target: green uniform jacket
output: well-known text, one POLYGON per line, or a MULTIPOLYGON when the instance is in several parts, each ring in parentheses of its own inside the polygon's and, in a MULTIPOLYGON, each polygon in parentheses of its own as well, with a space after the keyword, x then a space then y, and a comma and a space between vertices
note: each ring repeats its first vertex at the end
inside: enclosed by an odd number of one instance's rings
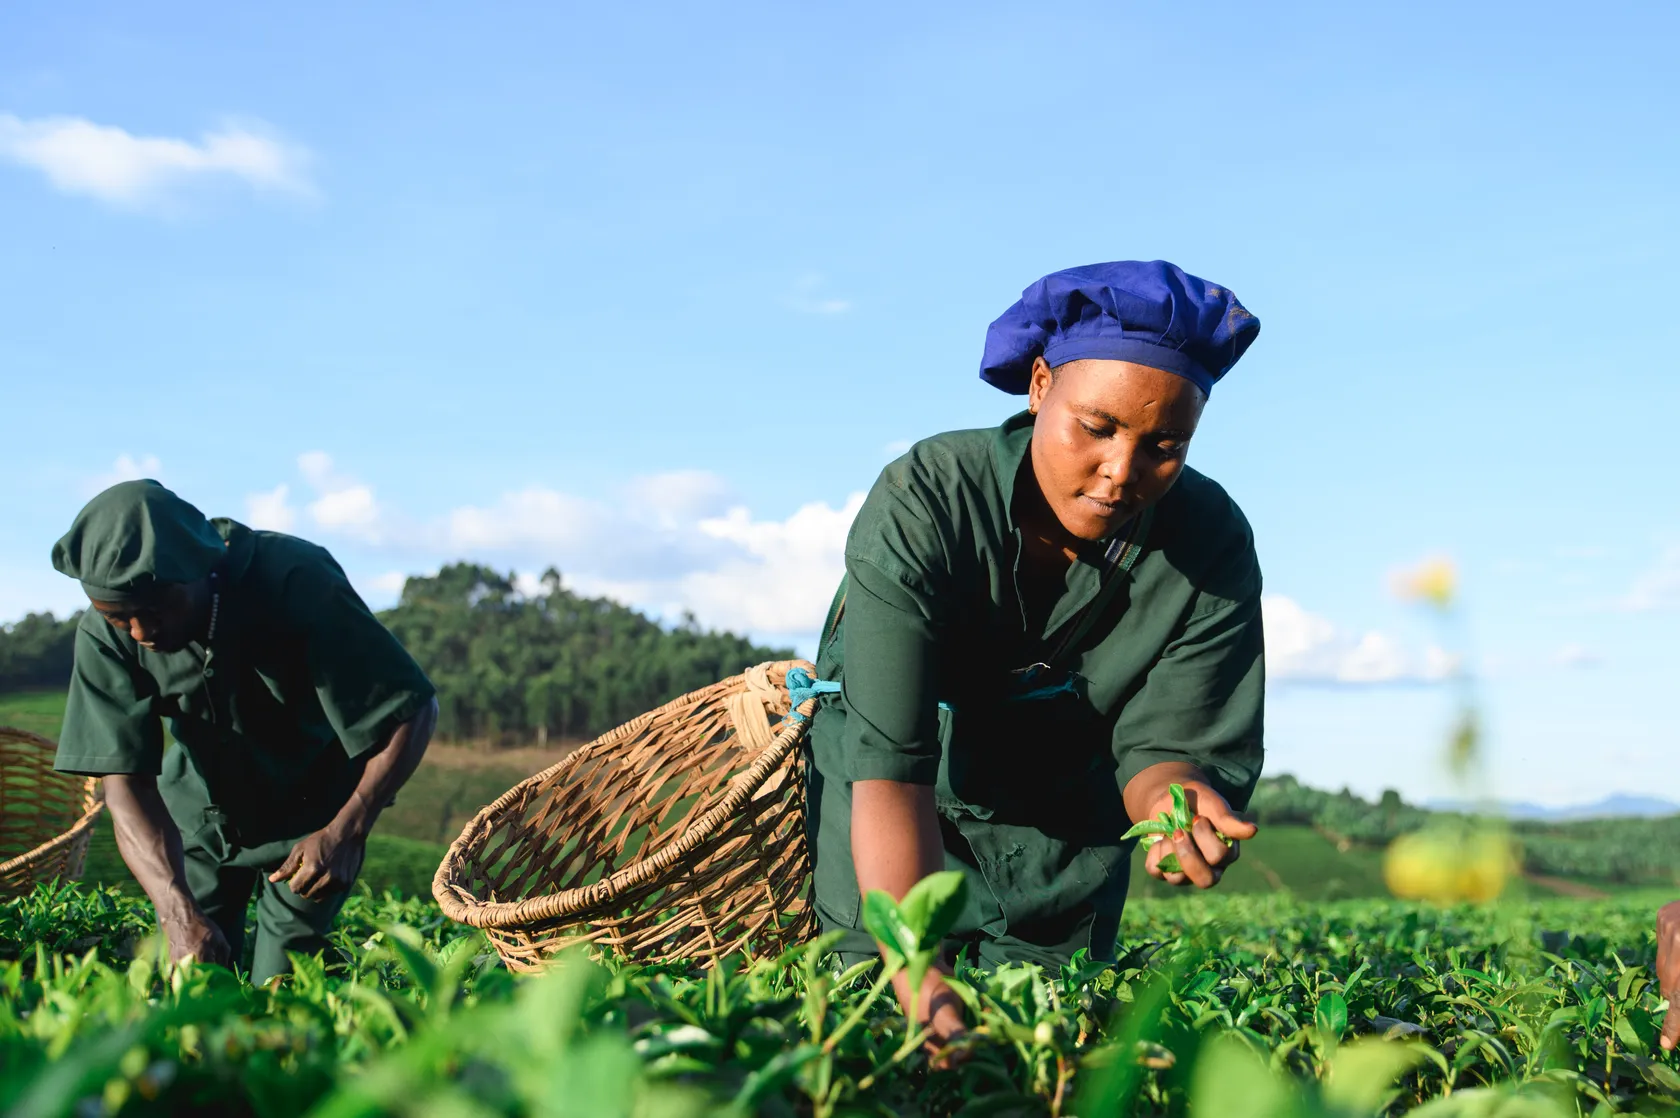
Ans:
POLYGON ((208 846, 216 858, 228 857, 227 843, 247 849, 274 844, 281 857, 291 842, 327 824, 347 800, 361 776, 367 752, 383 744, 435 694, 432 685, 412 658, 365 606, 327 550, 302 540, 220 519, 210 522, 227 545, 213 645, 164 654, 143 648, 92 610, 83 614, 76 637, 74 668, 55 767, 76 774, 159 774, 161 791, 188 846, 208 846), (165 749, 161 722, 166 719, 180 748, 165 749))
POLYGON ((1064 590, 1045 616, 1029 623, 1017 588, 1021 540, 1010 504, 1030 442, 1033 418, 1023 411, 995 429, 951 432, 922 441, 882 473, 851 528, 846 549, 847 584, 840 622, 819 652, 818 675, 843 684, 815 715, 809 744, 815 771, 811 809, 818 907, 827 922, 856 928, 859 896, 850 847, 850 782, 872 778, 935 786, 949 851, 954 829, 971 849, 960 854, 1003 915, 984 934, 1045 925, 1082 911, 1117 916, 1124 902, 1130 846, 1118 838, 1130 826, 1120 794, 1131 777, 1159 761, 1193 761, 1238 808, 1246 804, 1261 767, 1264 678, 1260 572, 1249 525, 1218 484, 1188 467, 1161 502, 1127 528, 1128 547, 1098 545, 1068 568, 1064 590))

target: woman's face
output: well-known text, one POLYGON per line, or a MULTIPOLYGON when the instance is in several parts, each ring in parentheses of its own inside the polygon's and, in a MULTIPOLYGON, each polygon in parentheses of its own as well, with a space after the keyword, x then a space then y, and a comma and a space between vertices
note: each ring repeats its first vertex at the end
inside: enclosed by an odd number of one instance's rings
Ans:
POLYGON ((1104 539, 1142 510, 1160 499, 1178 478, 1206 399, 1201 390, 1184 377, 1143 365, 1114 360, 1079 360, 1051 369, 1041 357, 1034 363, 1029 388, 1029 406, 1037 416, 1031 442, 1031 461, 1036 480, 1050 511, 1068 534, 1084 542, 1104 539))

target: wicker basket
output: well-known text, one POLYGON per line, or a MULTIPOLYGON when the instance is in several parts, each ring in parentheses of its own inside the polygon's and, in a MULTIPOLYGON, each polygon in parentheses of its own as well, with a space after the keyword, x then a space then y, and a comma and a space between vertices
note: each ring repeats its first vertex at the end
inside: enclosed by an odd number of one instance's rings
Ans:
POLYGON ((772 954, 814 935, 816 920, 809 902, 810 869, 805 837, 802 743, 814 702, 801 704, 802 718, 784 720, 790 708, 784 676, 803 661, 768 663, 670 702, 581 747, 562 761, 522 782, 479 813, 452 844, 434 879, 432 892, 449 918, 484 929, 509 969, 534 970, 563 948, 586 941, 639 961, 706 963, 727 953, 772 954))
POLYGON ((99 779, 60 773, 52 769, 57 746, 49 739, 18 729, 0 726, 0 896, 18 896, 53 878, 76 879, 81 875, 94 824, 105 804, 99 779))

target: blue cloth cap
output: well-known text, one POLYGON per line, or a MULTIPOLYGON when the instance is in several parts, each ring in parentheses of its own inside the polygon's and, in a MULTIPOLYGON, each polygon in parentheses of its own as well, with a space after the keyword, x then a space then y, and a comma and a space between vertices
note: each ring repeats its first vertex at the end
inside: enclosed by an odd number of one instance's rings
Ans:
POLYGON ((1098 263, 1051 273, 1025 289, 1021 298, 989 326, 979 375, 988 383, 1014 395, 1027 393, 1033 360, 1041 355, 1053 367, 1080 359, 1123 360, 1156 368, 1188 378, 1206 393, 1235 364, 1259 333, 1260 323, 1229 290, 1188 274, 1169 262, 1157 260, 1098 263))

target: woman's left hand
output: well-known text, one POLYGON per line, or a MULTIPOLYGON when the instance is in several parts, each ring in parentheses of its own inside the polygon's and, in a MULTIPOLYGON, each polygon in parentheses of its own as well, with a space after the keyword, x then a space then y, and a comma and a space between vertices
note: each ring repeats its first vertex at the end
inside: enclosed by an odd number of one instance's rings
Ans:
MULTIPOLYGON (((1147 850, 1145 868, 1149 875, 1173 885, 1191 884, 1204 889, 1215 886, 1227 868, 1240 858, 1241 840, 1253 838, 1259 829, 1253 823, 1240 818, 1221 795, 1203 780, 1180 780, 1195 818, 1190 832, 1178 831, 1164 837, 1147 850), (1168 872, 1161 870, 1158 863, 1169 854, 1177 854, 1180 871, 1168 872), (1220 838, 1221 834, 1232 840, 1229 846, 1220 838)), ((1144 817, 1151 817, 1163 811, 1172 812, 1171 793, 1164 790, 1144 817)))

